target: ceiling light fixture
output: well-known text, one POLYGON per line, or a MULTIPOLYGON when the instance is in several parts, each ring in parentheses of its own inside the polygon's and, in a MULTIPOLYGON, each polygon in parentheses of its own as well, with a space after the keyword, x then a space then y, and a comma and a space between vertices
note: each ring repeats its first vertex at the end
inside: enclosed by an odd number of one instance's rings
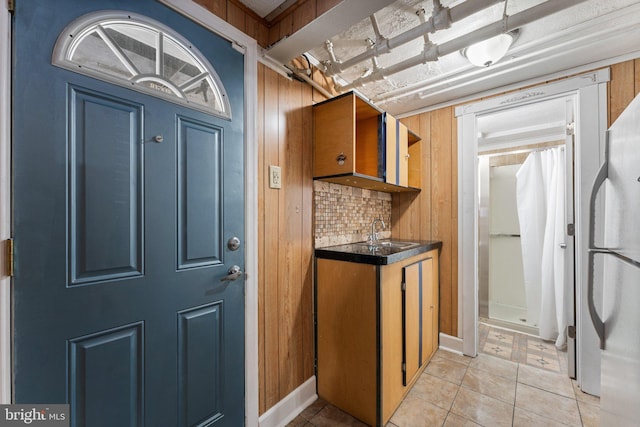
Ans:
POLYGON ((492 65, 501 60, 507 52, 515 39, 515 34, 512 32, 508 32, 482 41, 469 46, 461 51, 462 55, 466 57, 472 64, 481 67, 487 67, 492 65))

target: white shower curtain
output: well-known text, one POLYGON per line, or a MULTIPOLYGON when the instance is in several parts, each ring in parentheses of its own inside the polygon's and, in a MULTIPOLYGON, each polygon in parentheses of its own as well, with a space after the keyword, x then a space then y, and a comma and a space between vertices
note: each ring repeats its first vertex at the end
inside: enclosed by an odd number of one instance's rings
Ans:
POLYGON ((563 146, 539 152, 531 153, 517 173, 517 205, 520 225, 528 321, 538 325, 540 337, 547 340, 555 340, 558 348, 563 347, 566 343, 565 331, 567 323, 565 305, 565 285, 564 250, 560 245, 565 242, 565 158, 563 146))

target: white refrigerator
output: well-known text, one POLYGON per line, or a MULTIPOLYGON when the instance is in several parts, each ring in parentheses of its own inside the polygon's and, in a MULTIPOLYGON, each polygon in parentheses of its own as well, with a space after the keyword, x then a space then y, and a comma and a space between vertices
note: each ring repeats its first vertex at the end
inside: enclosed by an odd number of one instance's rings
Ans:
POLYGON ((640 426, 640 96, 637 96, 608 130, 604 162, 596 179, 591 196, 591 212, 588 290, 589 294, 589 313, 600 338, 602 353, 601 376, 601 426, 640 426), (602 306, 597 308, 593 298, 595 286, 602 290, 602 306), (604 216, 597 214, 596 201, 599 192, 604 202, 604 216), (596 231, 602 236, 600 243, 595 237, 596 231), (601 268, 594 270, 594 263, 600 263, 601 268))

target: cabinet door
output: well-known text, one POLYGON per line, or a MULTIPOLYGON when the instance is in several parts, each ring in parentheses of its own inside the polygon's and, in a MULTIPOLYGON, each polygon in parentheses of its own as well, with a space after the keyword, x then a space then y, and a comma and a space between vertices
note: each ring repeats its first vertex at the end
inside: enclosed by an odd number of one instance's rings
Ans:
POLYGON ((433 290, 433 258, 428 258, 402 268, 403 270, 403 385, 409 385, 419 370, 429 359, 432 353, 434 340, 433 331, 434 320, 433 315, 434 311, 433 290))
POLYGON ((385 146, 386 155, 385 160, 386 182, 392 184, 407 187, 408 183, 408 128, 402 123, 387 113, 385 116, 385 146))
POLYGON ((435 261, 432 257, 422 262, 423 288, 423 302, 422 300, 423 316, 422 338, 423 342, 421 357, 421 365, 426 364, 437 349, 438 345, 438 313, 437 309, 438 291, 437 270, 434 264, 435 261))
POLYGON ((356 126, 355 105, 355 96, 345 96, 331 101, 314 106, 314 177, 323 177, 354 173, 355 169, 356 126))

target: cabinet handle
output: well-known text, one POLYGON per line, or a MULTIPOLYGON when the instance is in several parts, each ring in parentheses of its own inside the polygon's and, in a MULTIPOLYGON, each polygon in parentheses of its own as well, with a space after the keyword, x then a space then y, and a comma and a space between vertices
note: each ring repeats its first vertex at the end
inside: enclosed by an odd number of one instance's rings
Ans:
POLYGON ((340 153, 336 158, 337 163, 341 166, 344 165, 346 158, 347 157, 343 154, 345 153, 340 153))

